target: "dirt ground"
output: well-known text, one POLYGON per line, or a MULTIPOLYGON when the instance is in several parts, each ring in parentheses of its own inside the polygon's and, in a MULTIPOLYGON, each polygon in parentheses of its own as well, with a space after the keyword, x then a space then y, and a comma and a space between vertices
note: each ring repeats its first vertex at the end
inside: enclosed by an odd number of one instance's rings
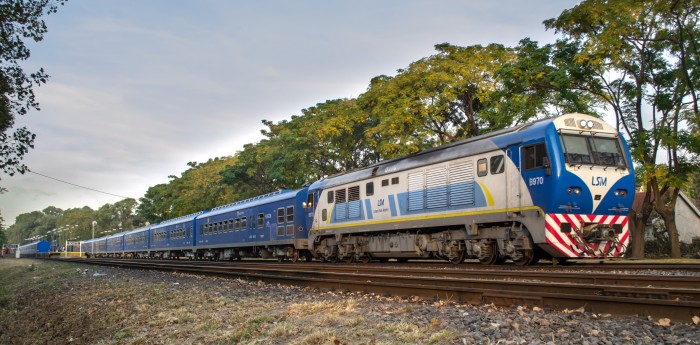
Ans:
POLYGON ((273 285, 236 279, 201 277, 192 275, 121 269, 30 259, 2 259, 0 267, 0 344, 228 344, 247 343, 270 344, 333 344, 356 343, 378 344, 429 343, 462 343, 451 329, 437 320, 420 325, 403 318, 385 319, 383 315, 402 314, 411 310, 391 310, 381 302, 382 297, 345 295, 340 298, 332 298, 336 293, 273 285), (368 303, 374 304, 375 308, 362 307, 368 303))
POLYGON ((665 325, 640 317, 622 317, 573 311, 555 311, 538 308, 459 305, 446 301, 381 296, 341 290, 331 291, 269 284, 241 279, 230 279, 183 274, 114 268, 55 261, 23 259, 0 259, 0 345, 43 344, 369 344, 636 344, 644 343, 700 344, 699 327, 691 324, 665 325))

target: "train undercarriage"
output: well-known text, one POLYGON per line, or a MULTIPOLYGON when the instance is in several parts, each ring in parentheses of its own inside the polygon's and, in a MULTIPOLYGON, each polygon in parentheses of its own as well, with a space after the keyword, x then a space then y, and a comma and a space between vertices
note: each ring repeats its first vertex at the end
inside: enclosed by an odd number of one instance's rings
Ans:
POLYGON ((479 226, 475 225, 451 229, 428 229, 387 232, 322 235, 315 238, 310 252, 321 261, 340 262, 368 262, 374 260, 384 261, 393 258, 401 262, 410 259, 441 259, 456 264, 462 263, 467 258, 477 259, 483 264, 499 264, 510 258, 516 265, 530 265, 538 261, 541 255, 534 244, 526 228, 521 223, 512 222, 479 226))

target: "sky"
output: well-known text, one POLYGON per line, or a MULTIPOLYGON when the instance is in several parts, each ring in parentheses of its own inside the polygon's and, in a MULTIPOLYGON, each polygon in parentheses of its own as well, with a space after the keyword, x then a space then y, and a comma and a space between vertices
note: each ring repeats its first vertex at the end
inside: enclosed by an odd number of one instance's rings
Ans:
POLYGON ((31 58, 22 65, 28 73, 43 67, 51 77, 48 83, 34 90, 41 109, 17 119, 17 126, 24 126, 37 135, 35 146, 23 161, 35 174, 1 176, 0 185, 9 191, 0 195, 0 210, 7 226, 13 224, 19 214, 42 210, 49 206, 65 209, 87 206, 96 209, 107 203, 116 203, 122 198, 59 182, 55 179, 126 197, 141 198, 150 186, 169 182, 168 175, 180 175, 191 161, 204 162, 211 158, 233 155, 247 144, 261 140, 262 120, 280 121, 301 114, 301 110, 332 99, 357 97, 366 90, 372 77, 396 74, 396 70, 435 53, 434 45, 445 42, 462 46, 495 43, 513 46, 526 36, 543 44, 555 41, 555 32, 545 30, 542 22, 576 5, 579 1, 523 0, 480 1, 474 0, 365 0, 343 1, 313 0, 197 0, 109 0, 71 0, 56 13, 45 17, 49 29, 42 42, 30 44, 31 58))

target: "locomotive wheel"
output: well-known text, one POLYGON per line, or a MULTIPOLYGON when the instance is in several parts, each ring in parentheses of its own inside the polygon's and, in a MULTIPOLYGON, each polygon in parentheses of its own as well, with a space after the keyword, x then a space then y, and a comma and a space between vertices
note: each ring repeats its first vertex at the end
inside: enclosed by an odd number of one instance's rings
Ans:
POLYGON ((534 264, 538 261, 539 257, 538 259, 535 254, 531 251, 522 251, 520 256, 518 259, 513 259, 514 264, 518 266, 526 266, 534 264))
POLYGON ((479 258, 480 263, 486 265, 493 265, 499 262, 499 258, 498 251, 495 242, 481 247, 484 255, 479 258))
POLYGON ((461 250, 460 253, 460 254, 453 258, 449 258, 448 261, 453 264, 460 264, 464 262, 465 258, 465 250, 461 250))
POLYGON ((466 249, 463 247, 455 257, 449 258, 448 259, 449 262, 453 264, 460 264, 464 262, 466 255, 466 249))
POLYGON ((367 264, 372 261, 372 259, 369 255, 365 255, 367 256, 362 257, 360 261, 361 263, 366 264, 367 264))

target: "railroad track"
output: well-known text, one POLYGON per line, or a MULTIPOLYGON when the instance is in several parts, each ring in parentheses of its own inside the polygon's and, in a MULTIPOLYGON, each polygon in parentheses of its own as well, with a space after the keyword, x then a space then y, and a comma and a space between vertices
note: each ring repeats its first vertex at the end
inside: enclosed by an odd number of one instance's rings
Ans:
POLYGON ((694 316, 700 316, 700 276, 670 276, 642 274, 620 274, 580 272, 488 269, 435 268, 393 267, 382 265, 334 265, 311 263, 284 264, 259 262, 224 263, 193 261, 154 261, 101 259, 75 260, 70 261, 130 268, 147 269, 231 277, 231 276, 326 289, 353 290, 382 294, 434 298, 472 304, 520 305, 546 307, 557 309, 578 309, 582 307, 587 311, 603 314, 634 315, 668 318, 676 322, 690 322, 694 316))

